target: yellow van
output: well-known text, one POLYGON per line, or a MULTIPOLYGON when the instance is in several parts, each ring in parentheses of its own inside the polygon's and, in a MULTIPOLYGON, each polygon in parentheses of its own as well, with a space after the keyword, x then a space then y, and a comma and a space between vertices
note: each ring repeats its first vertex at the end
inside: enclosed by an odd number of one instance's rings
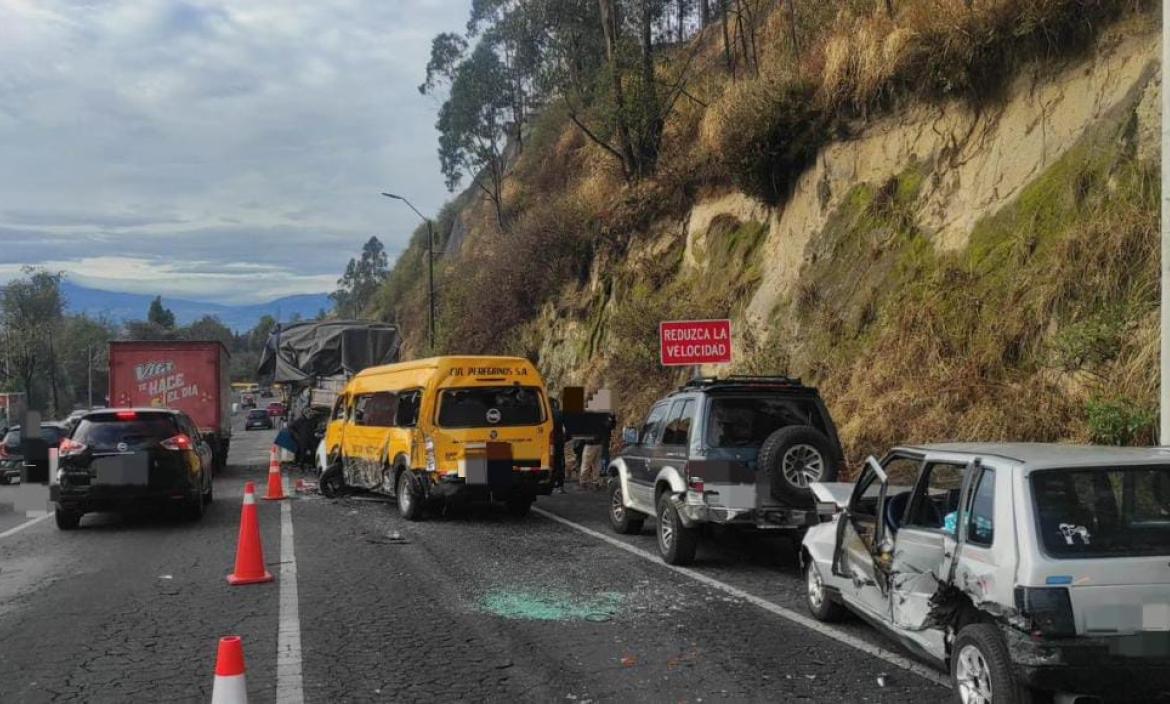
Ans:
POLYGON ((538 494, 552 493, 552 418, 543 378, 529 360, 513 357, 447 356, 368 368, 353 377, 335 401, 325 438, 329 468, 321 476, 321 491, 329 496, 347 486, 379 492, 396 497, 401 514, 410 521, 419 519, 426 505, 446 501, 481 499, 505 501, 513 514, 525 515, 538 494))

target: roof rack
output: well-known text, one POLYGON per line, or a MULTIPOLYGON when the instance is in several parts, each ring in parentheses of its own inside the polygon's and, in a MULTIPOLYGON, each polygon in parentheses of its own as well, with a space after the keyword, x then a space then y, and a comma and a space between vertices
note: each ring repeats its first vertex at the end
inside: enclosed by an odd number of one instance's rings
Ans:
POLYGON ((751 387, 772 387, 805 388, 799 378, 784 376, 772 376, 733 375, 725 377, 699 377, 688 380, 679 390, 702 389, 716 387, 738 387, 742 388, 751 387))

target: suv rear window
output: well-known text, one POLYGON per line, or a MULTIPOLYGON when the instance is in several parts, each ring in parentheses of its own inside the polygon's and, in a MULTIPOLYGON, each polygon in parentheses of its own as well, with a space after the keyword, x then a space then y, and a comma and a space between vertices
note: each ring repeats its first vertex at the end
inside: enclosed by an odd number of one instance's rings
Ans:
POLYGON ((268 411, 261 409, 256 409, 249 411, 248 416, 249 419, 266 419, 268 416, 268 411))
POLYGON ((538 425, 544 421, 544 414, 541 390, 534 387, 511 386, 507 387, 478 387, 441 390, 437 423, 440 427, 455 428, 538 425))
POLYGON ((127 450, 145 449, 180 432, 174 415, 162 413, 140 413, 133 419, 119 419, 114 413, 88 416, 81 420, 73 435, 73 439, 86 445, 91 449, 97 451, 117 450, 119 443, 125 443, 127 450))
POLYGON ((778 429, 794 425, 810 425, 823 433, 826 429, 820 411, 812 398, 796 398, 789 396, 713 396, 710 403, 706 433, 706 443, 711 448, 759 447, 769 435, 778 429))
POLYGON ((1031 473, 1031 484, 1043 546, 1050 556, 1062 558, 1077 558, 1170 555, 1170 466, 1129 468, 1098 468, 1067 470, 1044 470, 1031 473))

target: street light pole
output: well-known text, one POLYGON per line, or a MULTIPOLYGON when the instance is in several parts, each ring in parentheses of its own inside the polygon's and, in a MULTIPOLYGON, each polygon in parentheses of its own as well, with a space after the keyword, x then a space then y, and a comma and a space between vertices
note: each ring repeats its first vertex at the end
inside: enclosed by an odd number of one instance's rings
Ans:
POLYGON ((435 345, 435 300, 434 277, 434 237, 432 221, 415 208, 409 200, 402 196, 382 191, 381 195, 404 202, 408 207, 426 223, 428 236, 428 245, 427 249, 428 259, 428 293, 429 315, 429 326, 428 349, 433 352, 435 345))
MULTIPOLYGON (((1170 123, 1166 120, 1170 113, 1170 93, 1162 89, 1161 174, 1161 256, 1160 262, 1161 282, 1160 319, 1160 429, 1158 442, 1162 445, 1170 445, 1170 190, 1170 123)), ((1170 2, 1162 2, 1162 70, 1164 74, 1170 61, 1170 44, 1167 40, 1166 29, 1170 20, 1170 2)))

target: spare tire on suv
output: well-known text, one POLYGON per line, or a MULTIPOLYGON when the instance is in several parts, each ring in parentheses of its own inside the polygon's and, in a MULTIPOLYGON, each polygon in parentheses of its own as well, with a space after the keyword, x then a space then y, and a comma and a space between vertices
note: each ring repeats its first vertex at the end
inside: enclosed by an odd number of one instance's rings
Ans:
POLYGON ((772 498, 791 505, 811 505, 813 500, 809 482, 827 482, 836 480, 839 469, 832 442, 816 428, 804 425, 780 428, 766 438, 759 451, 758 460, 760 468, 768 474, 772 498))

